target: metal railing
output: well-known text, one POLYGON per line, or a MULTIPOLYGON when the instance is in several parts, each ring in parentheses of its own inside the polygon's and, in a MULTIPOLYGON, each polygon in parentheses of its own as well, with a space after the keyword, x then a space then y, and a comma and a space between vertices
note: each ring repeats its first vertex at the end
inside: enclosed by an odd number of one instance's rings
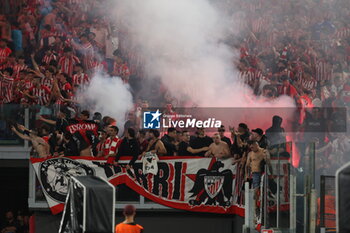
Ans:
MULTIPOLYGON (((293 144, 293 151, 300 149, 298 154, 300 161, 299 167, 295 168, 288 162, 288 173, 284 172, 286 165, 281 166, 282 162, 280 155, 277 152, 277 164, 272 174, 264 176, 261 195, 263 195, 262 199, 263 213, 261 217, 261 229, 273 229, 277 232, 303 233, 315 233, 317 226, 317 199, 315 169, 315 143, 307 144, 302 145, 293 144), (269 204, 273 199, 270 194, 271 190, 269 184, 271 180, 273 176, 277 184, 277 189, 275 197, 276 205, 275 211, 271 209, 269 204), (282 200, 281 185, 287 178, 289 186, 287 190, 289 197, 288 205, 283 205, 282 200)), ((251 211, 255 203, 252 192, 249 188, 249 183, 246 189, 245 194, 246 218, 254 218, 252 219, 246 219, 243 232, 255 232, 257 225, 256 217, 251 211)), ((293 161, 295 155, 291 154, 290 161, 293 161)), ((266 167, 264 171, 268 171, 266 167)))
POLYGON ((318 204, 319 210, 318 215, 318 219, 320 230, 321 233, 331 232, 335 232, 336 230, 336 213, 335 192, 336 194, 335 185, 335 176, 326 176, 322 175, 320 178, 320 196, 318 199, 318 204))

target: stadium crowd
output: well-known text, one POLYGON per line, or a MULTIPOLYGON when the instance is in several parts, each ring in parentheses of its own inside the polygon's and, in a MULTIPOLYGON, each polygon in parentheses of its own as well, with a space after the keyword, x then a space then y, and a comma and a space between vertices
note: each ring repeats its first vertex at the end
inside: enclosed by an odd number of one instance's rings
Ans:
MULTIPOLYGON (((213 138, 206 135, 203 129, 198 129, 195 135, 172 128, 160 139, 160 131, 153 130, 146 132, 140 128, 139 111, 155 104, 168 107, 169 112, 179 104, 170 96, 164 96, 164 85, 158 85, 160 89, 152 88, 158 98, 143 98, 139 87, 147 82, 142 69, 142 59, 135 50, 123 46, 129 32, 118 29, 105 12, 107 0, 64 0, 20 1, 6 0, 0 2, 0 68, 0 104, 18 104, 24 107, 41 105, 37 128, 32 131, 19 124, 11 124, 11 128, 18 136, 31 142, 35 150, 33 154, 41 157, 71 155, 103 156, 116 164, 120 155, 134 155, 133 163, 144 151, 156 151, 158 155, 186 155, 213 156, 221 158, 230 157, 245 170, 246 154, 254 147, 269 149, 272 156, 278 153, 289 153, 282 148, 272 145, 287 142, 281 124, 282 119, 276 115, 273 120, 273 126, 267 130, 258 128, 253 130, 243 123, 225 135, 225 127, 221 127, 213 138), (118 138, 118 129, 113 118, 96 113, 91 117, 89 111, 80 111, 76 98, 77 91, 89 83, 96 72, 101 70, 129 84, 133 90, 135 107, 129 114, 123 132, 123 139, 118 138), (73 112, 77 113, 74 121, 85 120, 97 125, 98 130, 82 140, 67 132, 65 127, 73 112), (52 111, 46 106, 58 106, 54 118, 52 111), (78 140, 86 142, 77 145, 78 140)), ((217 1, 215 4, 231 16, 233 28, 239 27, 240 38, 227 38, 226 43, 240 51, 240 57, 232 63, 240 70, 239 78, 254 90, 255 95, 273 99, 285 94, 294 99, 301 114, 296 123, 299 132, 318 132, 311 137, 317 144, 318 169, 323 172, 331 170, 348 160, 346 153, 350 151, 350 138, 343 129, 349 119, 339 110, 349 106, 350 98, 350 28, 347 23, 350 19, 350 6, 346 0, 322 1, 295 1, 253 0, 245 1, 236 0, 232 1, 217 1)))

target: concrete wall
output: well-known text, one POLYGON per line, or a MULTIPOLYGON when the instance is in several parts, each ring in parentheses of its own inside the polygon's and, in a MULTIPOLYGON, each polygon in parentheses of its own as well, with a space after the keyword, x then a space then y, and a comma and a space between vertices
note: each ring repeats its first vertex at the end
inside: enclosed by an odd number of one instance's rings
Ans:
MULTIPOLYGON (((172 212, 167 212, 137 211, 136 222, 145 228, 145 232, 154 233, 228 233, 238 233, 242 232, 242 227, 244 219, 238 216, 213 214, 197 213, 180 211, 172 212)), ((36 211, 36 233, 51 233, 58 232, 61 215, 53 216, 50 212, 36 211)), ((120 211, 117 211, 116 216, 116 223, 122 222, 124 220, 120 211)))

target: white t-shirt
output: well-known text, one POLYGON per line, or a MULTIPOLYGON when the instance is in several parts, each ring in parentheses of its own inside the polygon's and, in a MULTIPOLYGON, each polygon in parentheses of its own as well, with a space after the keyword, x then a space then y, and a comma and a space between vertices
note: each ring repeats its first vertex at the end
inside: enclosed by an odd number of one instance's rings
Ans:
POLYGON ((150 173, 156 175, 157 175, 158 171, 158 167, 157 162, 159 161, 158 156, 154 153, 148 152, 143 156, 142 160, 143 166, 143 174, 147 174, 150 173))

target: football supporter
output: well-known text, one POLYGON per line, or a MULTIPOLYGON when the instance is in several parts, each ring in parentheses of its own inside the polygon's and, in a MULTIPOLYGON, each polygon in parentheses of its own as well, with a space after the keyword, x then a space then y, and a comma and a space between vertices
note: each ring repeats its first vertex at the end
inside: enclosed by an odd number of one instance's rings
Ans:
MULTIPOLYGON (((259 146, 258 142, 253 140, 251 140, 247 142, 251 151, 248 153, 247 162, 245 169, 246 176, 245 176, 247 180, 251 177, 252 181, 252 187, 255 191, 255 198, 256 204, 258 201, 258 192, 259 192, 262 173, 264 172, 264 164, 267 164, 269 168, 270 174, 272 174, 272 167, 270 161, 270 156, 268 151, 267 150, 260 147, 259 146)), ((257 207, 258 211, 259 207, 257 207)))
POLYGON ((171 156, 175 155, 176 151, 177 151, 176 134, 176 129, 174 128, 168 128, 167 133, 161 139, 167 151, 167 156, 171 156))
POLYGON ((27 129, 23 125, 17 124, 17 127, 22 133, 18 131, 14 125, 11 126, 11 130, 19 137, 24 140, 27 140, 31 142, 33 147, 33 148, 40 158, 45 158, 49 156, 50 154, 50 147, 48 143, 42 138, 37 135, 37 133, 27 129))
POLYGON ((118 150, 118 153, 115 159, 115 165, 118 165, 118 162, 121 156, 132 156, 132 158, 126 167, 128 169, 133 166, 135 162, 140 154, 140 146, 136 137, 135 129, 131 128, 127 128, 129 129, 126 129, 125 135, 122 141, 118 150))
POLYGON ((2 74, 0 71, 0 89, 1 87, 0 94, 1 94, 0 99, 0 103, 11 103, 13 99, 13 92, 14 78, 12 77, 13 71, 13 69, 11 68, 6 68, 3 72, 2 74))
POLYGON ((59 59, 58 63, 58 67, 60 67, 60 71, 63 73, 65 73, 71 77, 72 77, 74 66, 80 63, 80 61, 78 57, 74 55, 72 49, 70 48, 65 48, 64 51, 64 55, 59 59))
POLYGON ((226 142, 229 147, 231 147, 231 143, 232 145, 230 138, 226 137, 225 134, 225 126, 223 125, 221 125, 219 129, 218 127, 218 132, 220 137, 222 141, 226 142))
POLYGON ((264 134, 263 130, 259 128, 255 129, 253 129, 250 137, 250 140, 254 140, 257 141, 257 142, 261 148, 266 149, 268 148, 269 144, 269 142, 267 138, 264 134))
POLYGON ((27 90, 24 94, 28 97, 33 104, 40 105, 44 106, 49 104, 51 100, 52 95, 51 94, 51 90, 46 86, 42 84, 41 85, 42 79, 42 78, 38 76, 34 76, 33 79, 33 83, 32 81, 33 86, 27 90))
POLYGON ((187 131, 183 131, 182 134, 181 140, 178 146, 178 156, 193 156, 194 154, 208 151, 209 147, 203 147, 198 149, 194 149, 191 147, 190 146, 190 133, 187 131))
POLYGON ((214 157, 220 159, 224 159, 230 157, 230 150, 228 145, 226 142, 222 141, 220 136, 219 133, 215 133, 213 137, 213 141, 215 141, 211 144, 210 145, 208 150, 205 154, 206 157, 214 157))
POLYGON ((85 73, 84 72, 83 66, 81 64, 77 64, 74 68, 75 74, 73 75, 72 80, 73 85, 79 85, 79 86, 83 85, 87 85, 89 82, 89 78, 87 74, 85 73))
POLYGON ((118 50, 116 50, 114 54, 114 57, 113 70, 111 74, 112 76, 116 76, 120 77, 123 81, 124 83, 128 83, 130 73, 129 69, 122 56, 120 51, 118 50))
POLYGON ((103 157, 104 155, 104 151, 106 139, 108 138, 108 135, 106 131, 102 130, 100 131, 99 132, 99 144, 98 142, 96 149, 97 147, 97 157, 103 157))
POLYGON ((119 130, 117 126, 109 126, 108 129, 108 133, 109 137, 106 140, 104 150, 104 158, 107 159, 108 163, 113 163, 118 152, 119 147, 122 141, 117 135, 118 135, 119 130))
POLYGON ((159 131, 155 129, 151 129, 149 132, 149 142, 146 150, 143 154, 143 156, 146 152, 150 152, 160 156, 166 155, 167 152, 165 147, 162 141, 159 139, 160 133, 159 131))
POLYGON ((198 152, 194 154, 197 156, 202 156, 202 158, 205 154, 204 148, 208 148, 213 142, 213 139, 206 135, 205 133, 205 129, 203 128, 197 128, 197 133, 196 131, 197 136, 193 138, 190 142, 190 147, 194 149, 202 149, 202 152, 198 152))
POLYGON ((5 39, 0 39, 0 63, 1 67, 5 62, 6 64, 7 58, 12 52, 12 50, 11 49, 7 47, 7 43, 5 39))

